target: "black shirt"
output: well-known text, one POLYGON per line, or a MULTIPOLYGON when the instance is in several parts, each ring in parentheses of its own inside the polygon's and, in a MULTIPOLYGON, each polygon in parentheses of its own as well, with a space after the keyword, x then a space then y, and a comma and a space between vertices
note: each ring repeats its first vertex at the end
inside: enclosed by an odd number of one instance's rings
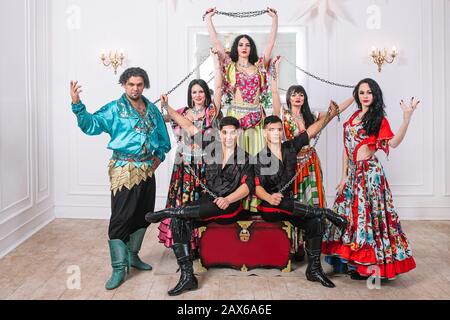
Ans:
MULTIPOLYGON (((220 197, 225 197, 237 190, 243 183, 247 184, 251 194, 254 193, 255 186, 254 167, 255 159, 242 149, 240 147, 236 146, 234 153, 230 156, 226 165, 222 167, 223 152, 221 143, 217 136, 217 131, 216 132, 204 137, 202 142, 203 150, 206 155, 204 156, 206 171, 206 185, 208 189, 220 197)), ((193 139, 202 139, 197 133, 193 139)))
MULTIPOLYGON (((305 132, 295 138, 285 142, 281 145, 282 161, 276 157, 267 146, 257 155, 257 162, 255 166, 255 184, 262 186, 269 194, 277 193, 295 176, 297 164, 297 154, 303 147, 309 143, 309 139, 308 134, 305 132)), ((293 182, 282 194, 286 196, 291 196, 293 192, 293 182)))

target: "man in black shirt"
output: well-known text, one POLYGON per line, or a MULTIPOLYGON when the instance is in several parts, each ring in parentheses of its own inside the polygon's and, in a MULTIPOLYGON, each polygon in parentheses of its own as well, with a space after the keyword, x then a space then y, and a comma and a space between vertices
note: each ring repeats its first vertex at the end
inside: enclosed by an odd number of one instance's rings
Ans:
POLYGON ((303 204, 293 198, 293 188, 292 179, 296 176, 297 154, 328 122, 333 116, 333 111, 330 116, 319 121, 312 125, 303 133, 291 140, 281 143, 283 128, 281 119, 276 116, 268 116, 264 122, 264 134, 267 145, 257 156, 257 162, 255 166, 256 195, 263 201, 257 208, 264 220, 269 221, 288 221, 300 228, 305 230, 306 250, 308 257, 308 266, 306 272, 307 279, 311 281, 317 281, 328 288, 336 286, 326 276, 323 272, 320 261, 321 247, 323 232, 323 218, 326 218, 341 228, 346 226, 347 221, 329 209, 312 207, 303 204))
MULTIPOLYGON (((201 142, 204 152, 208 155, 206 159, 206 194, 199 199, 184 207, 166 209, 156 212, 151 212, 146 215, 146 221, 155 223, 171 217, 171 227, 174 243, 172 247, 181 270, 181 275, 178 283, 173 289, 169 291, 169 295, 178 295, 188 290, 194 290, 198 288, 198 283, 193 273, 193 265, 189 242, 191 238, 192 228, 200 226, 213 221, 219 223, 230 223, 240 220, 239 216, 244 212, 241 201, 254 191, 254 168, 249 155, 236 145, 239 134, 240 125, 238 119, 231 117, 226 117, 221 120, 219 127, 220 131, 220 142, 213 138, 208 137, 201 142)), ((190 134, 194 134, 194 141, 201 141, 201 134, 194 126, 186 131, 192 130, 190 134)))

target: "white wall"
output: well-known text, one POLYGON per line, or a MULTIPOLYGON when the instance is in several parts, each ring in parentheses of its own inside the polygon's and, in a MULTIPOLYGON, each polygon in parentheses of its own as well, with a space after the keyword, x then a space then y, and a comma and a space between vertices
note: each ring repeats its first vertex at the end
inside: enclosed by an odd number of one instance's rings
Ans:
MULTIPOLYGON (((98 56, 101 49, 125 49, 128 55, 127 66, 138 65, 148 70, 153 84, 146 96, 153 99, 179 81, 192 67, 192 30, 205 29, 200 17, 207 7, 199 1, 178 1, 176 11, 171 1, 107 1, 81 1, 20 0, 0 2, 1 43, 8 43, 8 51, 1 50, 0 169, 0 256, 5 254, 54 218, 53 207, 57 217, 88 218, 108 218, 110 214, 107 167, 110 152, 106 150, 107 136, 85 137, 78 129, 69 105, 68 83, 70 79, 79 79, 84 86, 83 98, 91 112, 118 97, 122 91, 113 72, 101 65, 98 56), (72 4, 80 7, 80 29, 76 29, 76 6, 68 10, 72 4)), ((292 1, 277 1, 281 27, 305 27, 307 35, 306 69, 323 77, 343 83, 354 83, 366 76, 375 78, 382 85, 388 107, 387 112, 393 128, 397 129, 402 121, 398 101, 413 95, 421 98, 423 104, 415 116, 405 141, 397 150, 392 150, 389 162, 381 154, 395 197, 395 203, 403 219, 450 219, 450 173, 447 165, 450 161, 450 131, 447 125, 450 121, 450 113, 446 109, 450 101, 450 60, 450 0, 344 1, 342 7, 353 17, 353 25, 344 19, 333 23, 328 33, 318 19, 297 21, 291 20, 297 10, 292 1), (400 59, 379 73, 366 56, 371 45, 391 47, 394 43, 400 50, 400 59), (374 3, 381 7, 382 26, 380 30, 367 30, 367 6, 374 3)), ((319 145, 329 200, 331 204, 341 165, 342 137, 342 124, 329 126, 319 145)), ((326 86, 312 79, 305 82, 313 106, 325 106, 330 98, 342 100, 351 94, 348 90, 326 86)), ((260 17, 249 20, 237 20, 219 16, 214 19, 219 30, 241 26, 245 29, 270 27, 269 17, 260 17)), ((158 171, 157 206, 164 205, 173 158, 171 154, 158 171)), ((239 11, 263 8, 271 3, 264 1, 215 1, 210 3, 225 11, 239 11)), ((174 105, 183 105, 186 94, 186 84, 170 98, 174 105)))
MULTIPOLYGON (((108 188, 107 165, 110 151, 106 150, 108 136, 86 137, 77 129, 75 117, 71 112, 68 84, 71 79, 78 79, 84 86, 83 98, 91 112, 120 96, 122 91, 113 72, 102 66, 98 57, 101 49, 125 49, 128 55, 126 66, 141 66, 149 72, 153 87, 145 94, 153 100, 162 92, 168 90, 193 68, 193 32, 206 30, 201 16, 207 7, 214 6, 223 11, 244 11, 265 8, 271 1, 211 1, 206 5, 200 0, 183 1, 141 0, 124 1, 50 0, 1 0, 0 5, 0 40, 4 45, 0 54, 0 258, 56 217, 83 218, 108 218, 110 214, 110 198, 108 188)), ((330 1, 340 4, 339 20, 328 22, 328 31, 320 17, 298 21, 294 19, 307 5, 307 1, 296 2, 276 0, 280 18, 280 28, 306 31, 306 58, 302 67, 325 78, 344 83, 355 83, 364 77, 373 77, 382 85, 388 107, 387 112, 394 130, 398 129, 402 116, 397 102, 411 96, 420 97, 423 103, 414 118, 404 143, 391 153, 389 162, 381 154, 395 197, 395 203, 403 219, 450 219, 450 213, 450 128, 450 113, 446 108, 450 103, 450 0, 344 1, 330 1), (372 45, 390 47, 394 44, 400 49, 400 57, 395 63, 384 67, 382 73, 378 73, 374 64, 369 61, 367 54, 372 45), (370 30, 366 27, 368 6, 374 4, 381 8, 381 29, 370 30)), ((319 145, 329 204, 333 201, 334 189, 340 175, 342 144, 342 124, 333 123, 327 129, 319 145)), ((314 107, 325 107, 330 98, 341 101, 350 95, 350 90, 327 86, 308 77, 304 83, 314 107)), ((270 20, 267 16, 240 20, 217 16, 215 22, 218 30, 270 30, 270 20)), ((173 159, 173 152, 157 172, 157 207, 164 206, 173 159)), ((173 105, 183 106, 186 94, 186 83, 170 97, 173 105)))
MULTIPOLYGON (((407 137, 399 148, 392 151, 389 162, 380 154, 388 175, 402 219, 450 219, 450 173, 446 166, 449 161, 449 131, 446 125, 450 117, 445 107, 448 103, 449 81, 449 33, 443 29, 449 30, 450 5, 448 0, 339 1, 341 9, 348 13, 353 23, 344 18, 332 22, 328 32, 319 17, 297 21, 293 19, 307 5, 306 1, 295 5, 291 0, 276 1, 281 27, 305 26, 307 31, 307 60, 304 66, 307 70, 334 81, 352 84, 365 77, 371 77, 377 80, 383 88, 386 100, 388 117, 394 130, 398 130, 402 117, 398 100, 416 96, 423 101, 412 122, 407 137), (372 45, 389 48, 395 44, 400 51, 400 58, 392 65, 385 66, 380 74, 367 56, 372 45), (381 29, 369 30, 366 25, 368 17, 367 7, 375 3, 381 8, 381 29)), ((153 88, 146 95, 155 100, 159 93, 169 89, 190 71, 194 60, 192 31, 206 28, 200 17, 208 6, 214 6, 223 11, 243 11, 264 8, 272 1, 211 1, 206 5, 200 1, 132 1, 125 4, 119 0, 109 1, 107 6, 101 1, 52 1, 53 21, 53 88, 55 163, 55 209, 58 217, 90 217, 107 218, 109 214, 109 197, 106 165, 110 152, 105 149, 107 137, 87 137, 81 134, 70 111, 68 91, 68 81, 73 78, 80 80, 84 86, 83 98, 91 112, 121 94, 121 88, 116 84, 117 76, 101 65, 98 56, 101 49, 115 49, 124 48, 128 55, 127 66, 141 66, 149 71, 153 88), (66 24, 71 15, 66 13, 68 6, 76 4, 81 10, 80 30, 68 30, 66 24)), ((342 123, 329 126, 319 145, 329 204, 331 204, 341 168, 342 128, 342 123)), ((305 82, 312 106, 326 106, 330 98, 341 101, 350 95, 350 90, 327 86, 311 78, 305 82)), ((218 31, 242 26, 243 31, 253 28, 270 28, 270 20, 267 16, 241 20, 218 16, 215 21, 218 31)), ((165 202, 173 155, 157 171, 157 206, 162 207, 165 202)), ((170 97, 174 105, 184 105, 187 85, 183 86, 170 97)))
POLYGON ((54 218, 53 208, 52 145, 50 138, 52 133, 52 125, 50 121, 49 89, 50 79, 49 68, 49 54, 50 45, 48 41, 48 1, 17 0, 17 1, 0 1, 0 37, 2 45, 0 60, 0 215, 0 258, 44 226, 54 218))

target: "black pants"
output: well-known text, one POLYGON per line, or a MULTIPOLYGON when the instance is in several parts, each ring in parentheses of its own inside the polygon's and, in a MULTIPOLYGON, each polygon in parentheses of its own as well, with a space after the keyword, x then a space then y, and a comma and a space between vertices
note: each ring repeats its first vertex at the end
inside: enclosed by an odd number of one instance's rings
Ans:
POLYGON ((245 219, 248 213, 244 210, 240 201, 230 204, 228 208, 224 210, 220 209, 214 202, 214 198, 209 195, 203 195, 199 200, 192 202, 185 207, 190 207, 199 206, 199 211, 200 219, 189 219, 175 218, 171 219, 171 224, 170 226, 173 236, 174 243, 189 243, 190 237, 192 233, 192 229, 207 225, 212 222, 220 224, 230 224, 245 219))
POLYGON ((119 239, 127 243, 130 235, 139 229, 148 227, 149 223, 145 219, 145 213, 154 211, 156 186, 155 179, 155 174, 150 179, 150 177, 145 181, 143 181, 138 185, 133 186, 130 191, 125 187, 115 195, 111 194, 111 205, 112 213, 109 226, 109 239, 119 239))
POLYGON ((311 239, 317 237, 322 237, 324 230, 323 226, 323 222, 321 218, 309 218, 307 219, 298 214, 294 212, 294 204, 295 200, 291 198, 283 198, 281 202, 278 206, 274 206, 265 201, 262 202, 258 207, 258 211, 264 220, 269 222, 288 221, 297 227, 305 231, 305 239, 311 239))

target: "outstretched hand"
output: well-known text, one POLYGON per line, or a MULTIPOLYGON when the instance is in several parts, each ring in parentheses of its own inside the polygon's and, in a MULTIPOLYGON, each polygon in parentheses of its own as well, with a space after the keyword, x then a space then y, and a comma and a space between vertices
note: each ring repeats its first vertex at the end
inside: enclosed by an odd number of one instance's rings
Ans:
POLYGON ((216 8, 215 7, 213 8, 209 8, 204 15, 204 19, 209 18, 207 19, 211 19, 217 12, 216 8))
POLYGON ((72 103, 75 104, 80 103, 80 93, 82 92, 81 88, 82 86, 78 84, 78 81, 71 81, 70 84, 70 94, 72 99, 72 103))
POLYGON ((403 112, 403 117, 405 121, 409 121, 411 119, 412 115, 417 108, 420 102, 420 100, 415 101, 414 97, 412 97, 410 101, 410 102, 409 106, 406 105, 403 99, 402 101, 401 99, 400 106, 403 112))
POLYGON ((329 109, 332 117, 334 117, 339 114, 339 106, 335 101, 331 100, 330 102, 329 109))
POLYGON ((271 17, 273 17, 271 18, 277 17, 277 11, 275 9, 268 7, 267 8, 268 12, 266 13, 271 17))
POLYGON ((273 62, 272 62, 278 70, 281 60, 281 56, 276 56, 273 60, 273 62))

